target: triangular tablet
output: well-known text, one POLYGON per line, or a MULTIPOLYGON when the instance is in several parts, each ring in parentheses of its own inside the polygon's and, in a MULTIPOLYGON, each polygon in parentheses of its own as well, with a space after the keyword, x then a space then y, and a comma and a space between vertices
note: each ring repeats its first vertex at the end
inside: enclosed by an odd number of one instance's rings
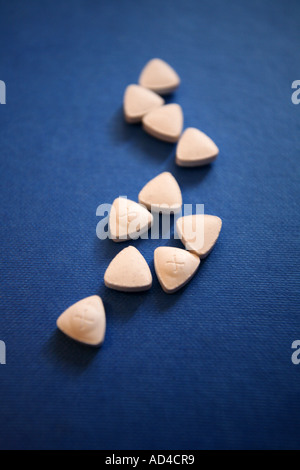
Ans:
POLYGON ((148 264, 140 252, 134 246, 129 246, 115 256, 109 265, 105 273, 104 278, 105 285, 110 288, 121 291, 130 292, 135 292, 144 291, 150 289, 152 285, 152 276, 148 264))
POLYGON ((149 112, 154 109, 158 108, 164 104, 164 100, 162 97, 150 90, 138 85, 132 84, 127 87, 124 94, 123 104, 125 120, 129 123, 135 123, 141 121, 142 117, 149 112))
POLYGON ((183 124, 183 114, 181 106, 175 103, 171 103, 160 107, 151 111, 143 117, 142 121, 144 130, 155 138, 172 143, 176 143, 179 138, 182 130, 183 124))
POLYGON ((152 214, 144 207, 137 203, 126 198, 119 197, 113 202, 109 217, 109 231, 111 239, 116 242, 125 241, 129 239, 137 239, 151 227, 153 220, 152 214))
POLYGON ((178 212, 181 208, 182 204, 182 197, 180 188, 176 180, 170 172, 163 172, 151 180, 143 187, 138 196, 139 202, 147 207, 148 210, 164 213, 178 212))
POLYGON ((142 71, 139 80, 139 84, 146 88, 148 88, 160 94, 167 94, 172 92, 178 87, 180 83, 180 79, 178 75, 172 67, 164 61, 158 58, 154 58, 148 62, 142 71))
POLYGON ((176 163, 180 166, 201 166, 210 163, 216 159, 218 155, 219 151, 218 147, 216 145, 206 134, 195 128, 187 128, 182 135, 178 143, 176 151, 176 163))
POLYGON ((176 225, 177 232, 182 242, 188 250, 198 255, 202 259, 206 257, 212 250, 219 236, 222 225, 222 220, 216 216, 204 214, 200 214, 196 215, 191 215, 179 218, 176 225))
POLYGON ((159 281, 163 289, 166 293, 171 293, 175 292, 188 283, 195 273, 199 266, 200 261, 199 257, 183 249, 172 247, 158 247, 154 253, 154 264, 156 273, 159 281))
POLYGON ((88 345, 100 347, 104 339, 106 327, 106 322, 104 306, 100 297, 96 295, 94 295, 81 300, 70 307, 61 314, 57 321, 57 327, 66 335, 75 340, 88 345))

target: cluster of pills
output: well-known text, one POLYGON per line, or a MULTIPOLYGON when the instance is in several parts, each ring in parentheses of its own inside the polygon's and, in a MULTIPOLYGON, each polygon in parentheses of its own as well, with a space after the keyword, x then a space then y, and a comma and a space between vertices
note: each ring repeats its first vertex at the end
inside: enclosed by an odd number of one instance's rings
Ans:
POLYGON ((133 123, 142 122, 143 128, 146 132, 155 137, 165 141, 174 143, 179 140, 176 151, 176 163, 180 166, 199 166, 207 164, 215 160, 219 152, 218 148, 212 139, 198 129, 194 128, 187 128, 181 136, 184 121, 182 107, 176 103, 166 104, 164 100, 160 95, 168 94, 174 91, 180 85, 180 78, 173 68, 165 62, 160 59, 153 59, 146 64, 139 78, 139 84, 131 84, 126 88, 123 101, 125 118, 128 123, 133 123))
MULTIPOLYGON (((187 128, 182 135, 183 123, 183 112, 178 104, 166 104, 161 95, 173 92, 180 85, 180 79, 176 72, 165 62, 159 59, 152 59, 143 69, 139 79, 139 85, 133 84, 126 88, 124 96, 124 115, 127 122, 132 123, 142 122, 144 130, 156 138, 170 142, 178 142, 176 152, 176 163, 181 166, 199 166, 209 163, 215 159, 219 152, 218 148, 208 136, 196 128, 187 128)), ((168 294, 174 293, 188 283, 197 271, 201 260, 211 252, 219 236, 222 224, 221 218, 213 215, 197 214, 178 218, 176 225, 177 233, 186 249, 166 246, 158 247, 154 252, 154 268, 161 287, 168 294), (201 229, 202 237, 197 235, 201 229)), ((140 191, 137 202, 120 197, 114 200, 109 217, 109 228, 110 238, 116 242, 136 239, 151 228, 153 221, 153 212, 166 214, 177 213, 182 209, 182 194, 177 181, 171 173, 163 172, 148 182, 140 191)), ((69 307, 57 320, 57 326, 63 333, 80 342, 94 346, 100 346, 104 339, 106 326, 105 311, 101 298, 95 295, 84 299, 69 307)), ((147 262, 140 252, 132 245, 117 253, 107 268, 104 277, 105 287, 126 292, 138 292, 150 289, 152 285, 152 275, 147 262)))

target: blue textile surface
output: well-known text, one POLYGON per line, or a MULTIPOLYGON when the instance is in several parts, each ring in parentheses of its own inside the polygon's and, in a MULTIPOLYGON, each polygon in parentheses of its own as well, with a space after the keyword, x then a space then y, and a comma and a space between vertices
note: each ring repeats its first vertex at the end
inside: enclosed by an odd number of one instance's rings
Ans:
POLYGON ((272 0, 223 1, 219 0, 126 1, 66 0, 25 1, 0 1, 0 79, 6 83, 6 105, 0 105, 1 207, 1 287, 0 340, 6 341, 7 365, 0 365, 0 448, 17 449, 277 449, 300 448, 300 367, 291 362, 291 343, 300 338, 299 285, 299 195, 300 105, 293 105, 291 83, 299 78, 300 1, 272 0), (153 271, 153 249, 162 244, 181 246, 178 240, 147 240, 134 242, 149 263, 153 274, 153 287, 149 292, 129 295, 104 288, 103 275, 112 257, 127 245, 96 238, 96 208, 122 194, 137 201, 138 192, 148 180, 165 170, 172 172, 181 186, 184 203, 205 203, 205 212, 221 216, 223 223, 222 233, 212 253, 202 264, 194 280, 175 295, 164 294, 153 271), (207 168, 186 169, 174 166, 175 146, 158 141, 144 133, 139 125, 126 125, 121 112, 124 87, 136 81, 143 66, 151 57, 161 57, 171 64, 182 78, 180 89, 167 99, 183 105, 186 126, 198 127, 214 139, 221 151, 218 160, 207 168), (56 330, 55 322, 59 314, 78 299, 98 293, 103 298, 107 315, 107 335, 102 349, 96 351, 74 343, 56 330))

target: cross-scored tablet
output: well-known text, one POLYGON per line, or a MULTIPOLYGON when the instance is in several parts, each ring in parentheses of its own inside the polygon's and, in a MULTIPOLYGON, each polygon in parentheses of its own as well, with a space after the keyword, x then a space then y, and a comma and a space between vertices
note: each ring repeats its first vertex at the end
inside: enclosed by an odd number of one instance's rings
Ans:
POLYGON ((118 197, 120 198, 115 199, 112 205, 109 217, 109 229, 110 237, 113 241, 118 242, 125 241, 131 239, 137 239, 151 227, 153 220, 152 214, 145 208, 139 204, 126 198, 118 197))
POLYGON ((199 257, 183 249, 172 247, 158 247, 154 253, 154 264, 156 273, 159 281, 163 289, 166 293, 174 293, 189 282, 194 275, 200 265, 200 261, 199 257))
POLYGON ((71 306, 61 314, 57 321, 57 327, 66 335, 75 340, 88 345, 99 347, 102 343, 104 339, 106 327, 106 323, 105 312, 102 300, 99 296, 95 295, 81 300, 71 306))

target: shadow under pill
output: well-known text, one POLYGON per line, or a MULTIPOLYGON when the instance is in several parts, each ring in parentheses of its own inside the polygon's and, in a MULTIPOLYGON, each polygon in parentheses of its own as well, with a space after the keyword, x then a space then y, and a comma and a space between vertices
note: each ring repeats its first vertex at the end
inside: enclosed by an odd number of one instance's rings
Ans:
POLYGON ((109 322, 122 323, 127 323, 137 312, 140 308, 144 302, 146 302, 150 294, 151 290, 140 292, 123 292, 107 288, 104 285, 101 289, 101 293, 100 295, 103 301, 105 308, 107 318, 109 322))
POLYGON ((121 143, 132 139, 136 134, 141 124, 130 124, 125 121, 122 107, 120 107, 114 114, 111 119, 108 126, 108 130, 109 134, 114 142, 119 142, 121 143))
POLYGON ((108 261, 104 268, 106 269, 111 260, 124 248, 126 248, 131 242, 115 242, 108 238, 104 240, 100 240, 99 238, 95 237, 94 242, 93 252, 95 257, 102 263, 108 261))
POLYGON ((153 306, 154 304, 155 309, 154 309, 156 314, 164 314, 168 311, 170 310, 171 311, 173 307, 178 301, 181 295, 184 288, 179 290, 176 292, 172 294, 168 294, 164 292, 157 278, 154 286, 153 306))
POLYGON ((205 179, 212 170, 214 165, 211 163, 203 166, 195 167, 184 167, 178 166, 175 162, 175 154, 173 158, 168 160, 167 165, 165 171, 170 171, 178 182, 178 183, 181 188, 186 188, 198 185, 201 181, 205 179))
MULTIPOLYGON (((122 107, 113 116, 109 125, 109 133, 113 141, 116 142, 123 143, 127 141, 132 141, 135 149, 140 149, 145 157, 161 161, 167 159, 170 154, 174 151, 174 144, 162 141, 155 138, 146 133, 143 129, 141 123, 130 124, 125 121, 122 107)), ((137 155, 135 151, 130 154, 136 157, 137 155)), ((143 159, 140 155, 139 159, 143 159)))
POLYGON ((63 364, 68 367, 68 370, 77 374, 83 371, 85 371, 95 358, 101 348, 98 348, 85 345, 73 340, 65 335, 57 329, 53 333, 46 343, 43 352, 44 356, 56 365, 60 365, 63 364))
MULTIPOLYGON (((162 141, 151 136, 144 131, 140 128, 141 133, 137 138, 135 144, 143 153, 148 158, 159 160, 160 162, 168 159, 170 155, 174 153, 174 144, 162 141)), ((158 170, 157 174, 160 172, 158 170)))
MULTIPOLYGON (((167 94, 163 95, 163 97, 165 101, 165 105, 169 104, 176 103, 178 102, 176 95, 176 91, 174 91, 167 94)), ((177 103, 179 104, 181 103, 177 103)))

